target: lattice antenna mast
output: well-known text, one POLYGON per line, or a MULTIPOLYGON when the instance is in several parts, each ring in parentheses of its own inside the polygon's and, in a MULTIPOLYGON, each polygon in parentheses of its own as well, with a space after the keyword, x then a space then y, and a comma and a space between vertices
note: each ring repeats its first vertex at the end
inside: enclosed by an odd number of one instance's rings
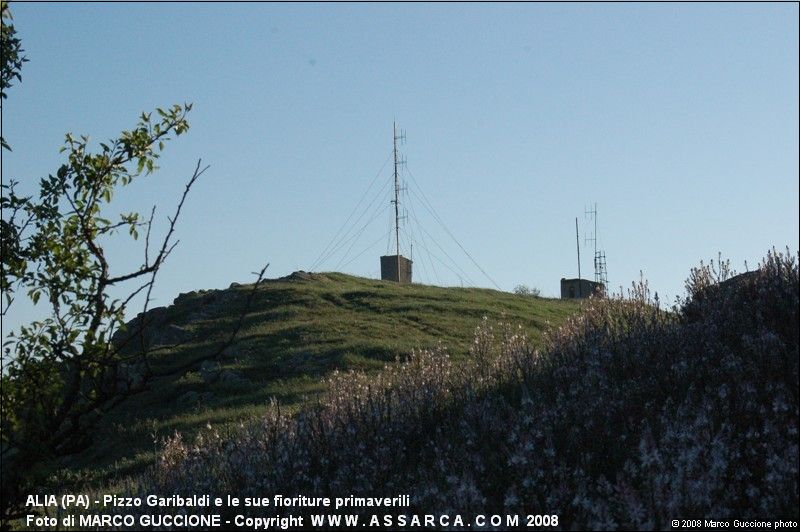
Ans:
POLYGON ((596 203, 594 203, 591 208, 585 211, 586 214, 591 217, 593 224, 593 237, 586 239, 587 244, 590 240, 593 244, 594 250, 594 260, 595 282, 600 283, 606 288, 608 283, 607 276, 607 272, 605 252, 602 250, 598 250, 597 243, 597 220, 598 216, 596 203))
POLYGON ((395 209, 395 222, 396 244, 396 254, 398 257, 398 272, 399 270, 399 257, 400 253, 399 246, 399 190, 398 167, 398 162, 397 142, 398 138, 396 125, 393 121, 393 149, 394 171, 393 173, 394 177, 394 186, 395 196, 393 201, 395 209))
POLYGON ((592 236, 585 236, 584 243, 592 245, 595 257, 597 253, 597 212, 596 203, 595 203, 584 211, 587 218, 589 218, 592 223, 593 221, 593 231, 592 236))
POLYGON ((581 268, 580 257, 580 245, 579 238, 578 221, 578 217, 575 218, 576 238, 577 253, 578 265, 578 296, 581 296, 581 273, 580 266, 581 268))
POLYGON ((395 121, 393 123, 393 137, 394 187, 395 196, 393 202, 395 209, 395 227, 396 245, 397 271, 400 272, 400 255, 399 224, 400 218, 399 211, 399 194, 401 190, 399 176, 399 168, 405 161, 400 158, 397 147, 399 141, 405 141, 405 132, 398 133, 395 121))

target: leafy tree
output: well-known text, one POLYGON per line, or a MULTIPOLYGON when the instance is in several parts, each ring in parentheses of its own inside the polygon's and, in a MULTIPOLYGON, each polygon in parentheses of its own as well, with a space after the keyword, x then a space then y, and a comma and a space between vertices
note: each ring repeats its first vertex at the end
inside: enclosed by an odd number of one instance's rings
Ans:
MULTIPOLYGON (((12 23, 12 17, 6 0, 0 0, 0 20, 2 20, 0 27, 0 57, 2 57, 2 61, 0 61, 0 107, 7 96, 7 89, 11 87, 14 79, 21 81, 21 68, 23 63, 28 60, 21 54, 25 51, 21 48, 21 41, 16 35, 15 29, 12 23)), ((11 149, 0 135, 0 149, 11 149)))
MULTIPOLYGON (((115 333, 125 329, 125 310, 138 295, 144 299, 144 317, 157 274, 175 246, 174 229, 189 191, 206 169, 199 160, 169 221, 163 241, 151 242, 155 206, 147 219, 134 211, 113 217, 107 213, 117 191, 152 172, 167 141, 188 131, 190 103, 142 114, 136 126, 94 149, 86 136, 67 135, 62 149, 66 160, 54 173, 40 180, 36 197, 19 195, 16 180, 1 184, 2 227, 2 258, 0 262, 1 313, 5 316, 18 294, 28 297, 35 304, 48 304, 48 317, 23 326, 15 333, 9 334, 3 347, 2 390, 0 397, 2 409, 2 513, 4 520, 20 515, 22 496, 33 488, 51 459, 81 450, 91 443, 90 427, 104 411, 143 388, 152 375, 144 331, 148 320, 136 320, 138 330, 126 332, 124 341, 111 341, 115 333), (144 240, 142 261, 137 266, 112 264, 104 250, 110 238, 138 239, 141 234, 144 240), (138 349, 125 345, 140 338, 138 349), (112 299, 110 291, 124 296, 112 299), (138 368, 135 376, 129 369, 138 368)), ((13 79, 20 80, 23 61, 21 43, 9 21, 8 5, 2 2, 2 100, 13 79)), ((264 276, 263 268, 253 290, 264 276)), ((10 150, 4 139, 3 150, 10 150)), ((226 345, 233 341, 237 328, 226 345)))
POLYGON ((102 145, 98 153, 90 153, 87 137, 74 138, 68 134, 62 151, 67 152, 67 160, 56 173, 40 180, 38 198, 17 195, 14 180, 3 186, 2 204, 7 228, 1 281, 7 312, 15 294, 23 290, 35 304, 44 299, 50 306, 49 317, 24 326, 5 345, 5 356, 10 359, 3 397, 9 431, 4 432, 3 441, 17 447, 28 441, 41 442, 46 450, 58 454, 77 443, 71 438, 81 432, 80 416, 90 412, 116 391, 107 385, 108 373, 117 363, 116 350, 110 341, 111 335, 123 325, 126 306, 138 294, 151 288, 157 272, 175 245, 172 240, 176 220, 189 189, 203 172, 199 164, 188 183, 164 240, 151 256, 149 239, 153 216, 144 221, 138 213, 123 214, 116 220, 108 220, 104 215, 117 189, 154 170, 154 162, 170 135, 180 135, 189 128, 186 116, 190 105, 157 111, 161 119, 153 123, 149 114, 143 114, 137 127, 102 145), (115 271, 104 252, 104 239, 123 230, 135 240, 143 226, 146 231, 144 262, 130 271, 115 271), (123 300, 111 300, 109 288, 137 281, 141 282, 123 300))

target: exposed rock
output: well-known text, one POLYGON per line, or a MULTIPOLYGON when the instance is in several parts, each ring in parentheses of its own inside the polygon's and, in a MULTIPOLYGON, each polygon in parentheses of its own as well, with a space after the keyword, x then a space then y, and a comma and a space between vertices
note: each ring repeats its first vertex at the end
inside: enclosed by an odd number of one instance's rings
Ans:
POLYGON ((214 315, 214 309, 207 306, 202 306, 186 316, 186 323, 192 323, 206 320, 214 315))
POLYGON ((194 384, 198 383, 203 382, 201 375, 198 371, 188 370, 190 371, 185 372, 179 380, 184 383, 194 384))
POLYGON ((221 356, 226 359, 233 359, 240 358, 245 355, 237 347, 229 346, 222 351, 221 356))
POLYGON ((229 346, 222 352, 221 356, 227 359, 233 359, 244 360, 254 355, 254 349, 252 345, 236 342, 229 346))
POLYGON ((312 280, 313 278, 313 274, 300 270, 301 271, 296 271, 289 275, 285 277, 281 278, 281 280, 303 281, 312 280))
POLYGON ((240 297, 236 291, 230 290, 214 290, 200 293, 190 302, 184 303, 184 306, 190 306, 192 312, 186 316, 186 322, 189 323, 206 320, 225 313, 226 306, 240 297))
POLYGON ((181 293, 173 300, 173 304, 176 305, 182 303, 187 300, 195 298, 201 292, 195 291, 191 291, 186 293, 181 293))
POLYGON ((150 345, 154 334, 164 323, 169 313, 167 307, 157 307, 147 311, 146 313, 139 313, 136 317, 125 324, 124 328, 116 330, 111 339, 114 345, 120 346, 124 343, 129 344, 133 342, 139 342, 139 335, 143 334, 146 345, 150 345))
POLYGON ((197 391, 189 391, 177 398, 177 404, 183 406, 199 403, 200 395, 197 391))
POLYGON ((171 324, 153 333, 151 341, 151 346, 171 345, 181 343, 190 340, 193 336, 192 332, 179 326, 171 324))
POLYGON ((200 374, 205 383, 211 383, 215 381, 220 377, 220 373, 221 369, 219 364, 216 361, 207 360, 201 363, 200 370, 200 374))
POLYGON ((208 371, 219 371, 220 368, 218 363, 212 360, 206 360, 201 363, 200 370, 201 372, 208 371))
POLYGON ((217 302, 219 296, 217 292, 213 291, 203 295, 200 299, 199 303, 203 305, 211 305, 217 302))
POLYGON ((292 355, 287 362, 287 365, 293 370, 300 368, 312 359, 313 355, 307 352, 303 352, 292 355))
POLYGON ((196 391, 189 391, 181 395, 177 400, 177 404, 181 406, 190 406, 209 401, 213 400, 214 396, 212 392, 206 392, 200 393, 196 391))
POLYGON ((249 379, 246 378, 236 371, 228 369, 221 371, 219 377, 219 381, 224 384, 241 385, 250 383, 249 379))
MULTIPOLYGON (((165 306, 160 307, 156 307, 148 310, 144 315, 147 317, 146 324, 161 323, 161 322, 168 312, 168 308, 165 306)), ((138 313, 137 318, 142 317, 142 313, 138 313)))
POLYGON ((119 364, 117 371, 117 389, 123 391, 135 391, 140 389, 144 386, 147 368, 143 362, 131 363, 123 363, 119 364))
MULTIPOLYGON (((147 373, 146 365, 142 362, 128 363, 130 362, 118 362, 120 363, 108 365, 102 373, 100 385, 103 393, 112 394, 125 393, 131 391, 138 391, 142 389, 146 383, 147 373)), ((90 383, 88 380, 83 380, 81 384, 81 389, 87 393, 91 392, 89 387, 90 383)))

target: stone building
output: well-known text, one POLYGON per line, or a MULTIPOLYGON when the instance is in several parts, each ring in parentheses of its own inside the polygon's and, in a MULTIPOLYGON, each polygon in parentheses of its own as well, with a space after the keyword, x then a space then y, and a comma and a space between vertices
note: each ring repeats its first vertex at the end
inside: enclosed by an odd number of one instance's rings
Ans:
POLYGON ((381 268, 381 279, 386 280, 403 283, 412 283, 412 261, 400 255, 380 256, 381 268))
POLYGON ((603 284, 588 280, 575 278, 571 279, 562 278, 560 282, 561 294, 561 299, 570 299, 587 298, 591 295, 601 295, 605 292, 603 284))

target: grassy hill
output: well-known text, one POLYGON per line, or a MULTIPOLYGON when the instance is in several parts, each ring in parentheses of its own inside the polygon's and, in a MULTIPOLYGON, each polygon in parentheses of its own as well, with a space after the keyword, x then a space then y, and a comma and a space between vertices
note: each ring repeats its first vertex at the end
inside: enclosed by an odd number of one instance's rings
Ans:
MULTIPOLYGON (((444 516, 433 524, 438 529, 471 529, 468 516, 460 526, 452 515, 551 515, 548 527, 567 530, 664 530, 674 518, 750 522, 798 520, 798 380, 800 304, 797 254, 770 252, 755 271, 733 277, 726 263, 705 265, 691 271, 685 296, 670 312, 659 308, 645 281, 634 286, 628 298, 594 299, 583 306, 580 313, 544 339, 538 350, 515 331, 483 324, 475 334, 475 349, 464 360, 453 360, 438 349, 417 351, 406 361, 371 375, 357 372, 337 375, 316 407, 291 415, 274 407, 239 429, 219 434, 213 426, 194 442, 176 436, 167 442, 155 467, 117 487, 122 494, 214 492, 252 498, 277 493, 338 497, 348 494, 410 494, 409 508, 344 508, 337 513, 358 513, 362 525, 380 513, 444 516)), ((235 515, 263 516, 263 507, 211 509, 232 521, 235 515)), ((272 508, 280 515, 306 516, 320 511, 316 507, 272 508)), ((171 513, 174 509, 123 508, 124 513, 171 513)))
POLYGON ((441 342, 455 360, 467 353, 481 318, 520 325, 535 344, 545 328, 558 325, 580 308, 575 302, 528 297, 486 289, 444 288, 416 284, 402 285, 335 273, 309 274, 299 272, 285 278, 266 281, 256 290, 235 344, 224 351, 217 365, 201 362, 222 345, 236 326, 253 286, 233 284, 228 290, 199 291, 180 295, 171 306, 150 311, 157 324, 149 339, 151 344, 181 342, 178 347, 161 346, 153 361, 154 372, 168 375, 150 380, 146 389, 116 407, 105 416, 95 431, 93 445, 81 454, 68 458, 61 473, 91 481, 109 481, 115 476, 137 472, 155 457, 154 437, 167 437, 178 431, 189 437, 208 424, 224 429, 261 413, 272 398, 291 411, 324 390, 323 376, 334 370, 356 369, 374 371, 416 349, 430 348, 441 342))

